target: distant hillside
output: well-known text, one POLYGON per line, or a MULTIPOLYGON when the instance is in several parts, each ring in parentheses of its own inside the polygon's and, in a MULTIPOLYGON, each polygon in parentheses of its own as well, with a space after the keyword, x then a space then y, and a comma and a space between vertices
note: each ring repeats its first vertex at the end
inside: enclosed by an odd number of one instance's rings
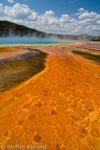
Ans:
POLYGON ((0 37, 4 37, 2 36, 6 37, 10 35, 17 36, 34 36, 42 38, 46 37, 46 33, 39 31, 38 30, 29 28, 22 25, 19 25, 11 22, 5 21, 0 21, 0 37))
POLYGON ((20 25, 7 21, 0 21, 0 37, 6 37, 10 35, 15 36, 22 36, 20 37, 25 36, 33 37, 46 38, 51 38, 49 37, 61 39, 72 40, 84 40, 88 41, 86 40, 93 41, 100 41, 100 36, 90 36, 86 34, 76 35, 69 35, 53 34, 47 33, 39 31, 35 29, 32 29, 28 27, 22 26, 24 25, 20 25))
POLYGON ((100 41, 100 36, 91 36, 86 34, 76 35, 67 35, 53 34, 49 34, 49 36, 50 36, 61 39, 74 40, 88 41, 100 41))

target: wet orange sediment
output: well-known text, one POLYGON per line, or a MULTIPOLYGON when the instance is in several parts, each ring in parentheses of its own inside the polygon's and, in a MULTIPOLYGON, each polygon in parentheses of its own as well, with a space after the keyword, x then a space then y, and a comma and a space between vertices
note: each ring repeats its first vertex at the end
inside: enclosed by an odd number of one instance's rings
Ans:
POLYGON ((4 59, 14 57, 18 55, 20 55, 26 53, 27 51, 19 47, 18 49, 15 45, 15 47, 13 46, 14 47, 10 46, 0 46, 0 59, 4 59))
POLYGON ((77 55, 74 55, 70 52, 61 48, 60 46, 35 46, 33 47, 49 53, 46 63, 46 68, 41 72, 22 84, 6 92, 0 93, 0 104, 1 108, 0 113, 0 145, 17 145, 15 144, 24 145, 47 145, 48 150, 100 150, 100 66, 94 64, 90 61, 83 58, 77 55))

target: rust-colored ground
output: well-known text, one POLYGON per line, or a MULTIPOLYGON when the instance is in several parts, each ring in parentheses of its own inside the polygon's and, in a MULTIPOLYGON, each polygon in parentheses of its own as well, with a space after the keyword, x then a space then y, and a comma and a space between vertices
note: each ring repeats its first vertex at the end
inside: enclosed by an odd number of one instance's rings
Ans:
POLYGON ((0 108, 1 106, 0 115, 0 145, 15 145, 17 144, 21 146, 34 145, 41 145, 39 146, 47 145, 47 150, 100 150, 100 66, 94 64, 90 61, 85 59, 80 56, 71 54, 72 53, 61 48, 61 46, 56 46, 58 47, 54 46, 35 46, 33 47, 42 50, 50 54, 47 59, 46 64, 45 70, 30 79, 22 84, 6 92, 0 94, 0 108))
POLYGON ((19 55, 23 54, 27 52, 28 51, 23 49, 19 49, 15 46, 13 47, 11 46, 6 46, 8 47, 4 46, 0 46, 0 59, 4 59, 14 57, 18 55, 19 55))

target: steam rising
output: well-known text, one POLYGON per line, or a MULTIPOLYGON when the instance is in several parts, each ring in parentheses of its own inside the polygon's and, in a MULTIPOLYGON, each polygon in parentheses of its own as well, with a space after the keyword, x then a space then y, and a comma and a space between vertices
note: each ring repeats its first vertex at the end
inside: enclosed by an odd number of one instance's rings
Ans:
POLYGON ((70 42, 55 39, 51 38, 45 38, 41 39, 43 38, 29 37, 24 36, 26 37, 21 37, 17 36, 19 37, 11 36, 7 36, 9 37, 4 37, 0 38, 0 45, 7 45, 12 44, 10 45, 15 44, 66 44, 64 43, 68 44, 70 42))

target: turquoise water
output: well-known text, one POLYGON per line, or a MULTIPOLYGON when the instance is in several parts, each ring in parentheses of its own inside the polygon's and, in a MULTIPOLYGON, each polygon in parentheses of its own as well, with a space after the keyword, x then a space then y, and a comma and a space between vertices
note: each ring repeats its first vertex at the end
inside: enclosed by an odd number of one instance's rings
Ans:
POLYGON ((22 44, 74 44, 74 42, 70 42, 57 40, 53 39, 44 39, 34 38, 20 37, 8 37, 6 38, 0 38, 0 45, 7 45, 22 44))

